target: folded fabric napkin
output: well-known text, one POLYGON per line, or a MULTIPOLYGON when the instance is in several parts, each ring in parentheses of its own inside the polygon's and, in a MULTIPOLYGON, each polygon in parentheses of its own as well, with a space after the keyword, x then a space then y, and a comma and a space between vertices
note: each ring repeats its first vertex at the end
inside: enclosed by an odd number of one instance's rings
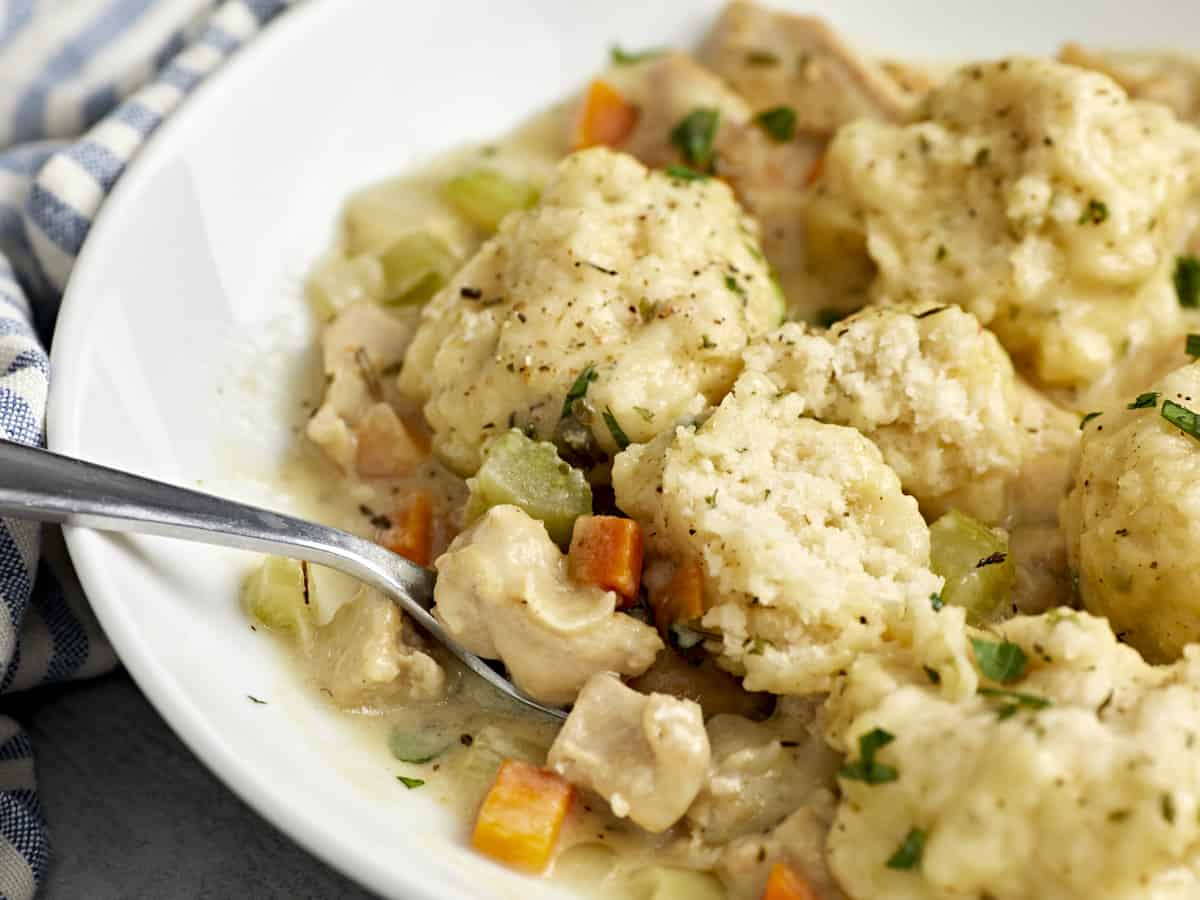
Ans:
MULTIPOLYGON (((0 437, 32 445, 45 445, 45 408, 51 376, 47 351, 62 292, 91 224, 104 199, 145 140, 193 88, 288 4, 285 0, 0 0, 0 437)), ((0 693, 101 673, 114 665, 113 654, 94 620, 70 568, 58 531, 11 519, 0 521, 0 605, 0 693)), ((35 790, 33 748, 18 723, 0 716, 0 900, 32 898, 47 869, 51 847, 35 790)))

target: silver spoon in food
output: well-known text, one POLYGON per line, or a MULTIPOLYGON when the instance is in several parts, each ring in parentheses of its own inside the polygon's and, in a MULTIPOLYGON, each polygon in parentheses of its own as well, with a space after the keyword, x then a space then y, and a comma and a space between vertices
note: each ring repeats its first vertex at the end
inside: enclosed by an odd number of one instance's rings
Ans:
POLYGON ((559 719, 567 717, 564 710, 543 704, 525 693, 476 655, 457 644, 431 612, 436 574, 374 543, 346 531, 0 439, 0 514, 22 519, 52 522, 104 531, 140 533, 201 542, 288 557, 334 568, 384 592, 427 632, 484 680, 524 705, 559 719))

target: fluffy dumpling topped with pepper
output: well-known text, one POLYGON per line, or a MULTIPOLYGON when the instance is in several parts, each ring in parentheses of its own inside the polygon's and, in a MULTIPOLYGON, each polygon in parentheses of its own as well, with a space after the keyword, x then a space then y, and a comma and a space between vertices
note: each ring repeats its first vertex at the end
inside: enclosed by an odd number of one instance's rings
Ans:
POLYGON ((1200 658, 1193 649, 1173 667, 1152 667, 1116 639, 1105 621, 1062 608, 1036 617, 1016 617, 972 642, 983 685, 971 699, 949 703, 919 668, 893 668, 877 657, 861 657, 829 702, 827 731, 848 758, 839 773, 842 797, 827 845, 827 862, 841 887, 850 897, 877 900, 951 900, 986 896, 999 900, 1164 900, 1200 894, 1200 756, 1194 748, 1200 731, 1200 658))
POLYGON ((646 441, 724 395, 741 369, 740 354, 751 339, 779 324, 783 303, 759 248, 756 224, 739 209, 730 188, 715 179, 650 171, 631 157, 598 148, 567 156, 534 208, 509 215, 497 233, 426 308, 400 377, 401 391, 421 403, 432 431, 434 452, 457 472, 469 474, 479 468, 482 448, 488 438, 514 425, 547 440, 570 418, 574 433, 556 436, 586 459, 601 461, 631 441, 646 441), (584 399, 569 417, 568 399, 584 399))
POLYGON ((963 68, 931 93, 915 123, 901 126, 862 119, 841 129, 831 144, 806 217, 810 262, 827 278, 857 267, 876 301, 899 302, 914 298, 963 305, 995 332, 1016 362, 1044 384, 1074 388, 1092 383, 1124 355, 1171 327, 1177 313, 1171 273, 1192 226, 1194 202, 1200 190, 1200 132, 1177 121, 1165 106, 1129 100, 1118 84, 1103 75, 1043 60, 1014 59, 963 68))
POLYGON ((700 426, 682 426, 648 444, 631 447, 614 460, 613 481, 618 505, 645 525, 649 552, 698 568, 706 607, 701 626, 718 637, 710 642, 724 667, 744 676, 747 689, 794 695, 822 691, 861 651, 882 650, 890 642, 919 644, 929 666, 943 671, 947 690, 961 690, 966 669, 961 609, 934 610, 930 600, 942 583, 929 569, 929 532, 913 499, 903 494, 896 474, 885 464, 877 447, 855 430, 806 418, 803 398, 780 390, 765 374, 747 371, 712 415, 700 426))

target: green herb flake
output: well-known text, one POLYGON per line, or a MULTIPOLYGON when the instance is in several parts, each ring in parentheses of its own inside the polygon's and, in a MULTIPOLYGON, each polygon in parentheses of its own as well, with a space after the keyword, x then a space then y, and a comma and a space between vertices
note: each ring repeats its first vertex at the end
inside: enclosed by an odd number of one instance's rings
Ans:
POLYGON ((875 757, 879 750, 894 741, 894 735, 880 728, 876 728, 859 738, 859 759, 849 762, 842 766, 838 773, 840 777, 850 780, 859 780, 871 785, 892 782, 898 780, 898 772, 894 767, 878 762, 875 757))
POLYGON ((253 695, 246 694, 247 699, 254 704, 259 705, 267 705, 267 702, 253 695))
POLYGON ((670 133, 670 141, 680 152, 685 163, 702 170, 708 169, 713 159, 714 143, 719 120, 719 111, 714 108, 701 108, 693 109, 670 133))
POLYGON ((1179 304, 1186 308, 1195 308, 1200 307, 1200 259, 1193 255, 1188 254, 1177 257, 1173 275, 1174 284, 1179 304))
POLYGON ((1092 411, 1084 415, 1081 420, 1079 427, 1082 431, 1088 423, 1094 419, 1102 415, 1102 412, 1096 411, 1092 411))
POLYGON ((645 422, 652 422, 654 419, 654 413, 646 408, 639 406, 634 406, 633 409, 645 422))
POLYGON ((929 598, 931 605, 935 612, 940 610, 944 607, 945 602, 939 592, 929 594, 929 598))
POLYGON ((776 106, 763 111, 755 117, 755 121, 772 140, 781 143, 789 142, 794 138, 796 130, 796 111, 790 106, 776 106))
POLYGON ((702 335, 701 349, 708 350, 715 349, 718 345, 706 334, 702 335))
POLYGON ((897 849, 887 861, 886 866, 891 869, 902 870, 910 870, 919 865, 922 857, 926 834, 921 829, 911 828, 897 849))
POLYGON ((1174 824, 1176 816, 1176 809, 1173 797, 1170 793, 1163 793, 1160 798, 1160 810, 1163 818, 1170 824, 1174 824))
POLYGON ((734 276, 730 275, 725 275, 724 282, 728 290, 742 296, 746 295, 744 289, 734 276))
POLYGON ((1161 416, 1184 433, 1200 440, 1200 417, 1194 412, 1170 400, 1164 400, 1161 410, 1161 416))
POLYGON ((751 66, 766 67, 778 65, 781 61, 778 55, 768 50, 753 49, 748 51, 745 56, 745 63, 751 66))
POLYGON ((626 51, 618 45, 613 45, 610 49, 610 58, 612 63, 616 65, 632 65, 655 58, 662 55, 666 52, 666 48, 658 47, 635 51, 626 51))
POLYGON ((1156 407, 1160 396, 1159 392, 1147 392, 1138 395, 1134 401, 1127 405, 1127 410, 1151 408, 1156 407))
POLYGON ((408 789, 411 790, 419 788, 426 783, 424 780, 401 775, 397 775, 397 780, 408 789))
POLYGON ((1185 352, 1190 356, 1194 358, 1200 358, 1200 334, 1187 334, 1185 341, 1185 352))
POLYGON ((665 172, 671 177, 677 180, 687 182, 704 180, 709 176, 686 166, 673 164, 666 167, 665 172))
POLYGON ((599 377, 594 365, 589 363, 585 366, 568 391, 565 398, 560 418, 566 418, 571 415, 573 402, 586 396, 590 384, 599 377))
POLYGON ((1020 646, 1007 641, 994 642, 971 638, 975 657, 981 671, 988 679, 1002 684, 1014 682, 1023 676, 1027 661, 1027 656, 1020 646))
POLYGON ((1093 198, 1088 203, 1078 220, 1079 224, 1090 224, 1097 225, 1103 223, 1108 218, 1109 212, 1105 203, 1093 198))
POLYGON ((602 414, 603 419, 615 443, 620 450, 626 449, 630 445, 630 440, 616 419, 610 408, 606 407, 602 414))
POLYGON ((1049 699, 1032 694, 1009 690, 981 687, 977 692, 982 696, 1004 701, 998 709, 998 715, 1001 720, 1006 719, 1014 715, 1021 707, 1036 711, 1047 708, 1053 705, 1049 699))

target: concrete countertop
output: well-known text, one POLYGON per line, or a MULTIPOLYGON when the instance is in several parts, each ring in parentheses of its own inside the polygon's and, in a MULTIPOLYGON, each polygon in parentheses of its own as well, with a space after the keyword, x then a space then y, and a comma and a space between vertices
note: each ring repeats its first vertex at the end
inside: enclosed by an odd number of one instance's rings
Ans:
POLYGON ((27 727, 33 743, 40 798, 50 824, 53 854, 49 878, 38 900, 218 900, 250 898, 257 900, 371 900, 372 896, 313 858, 253 812, 216 779, 173 734, 123 671, 91 681, 43 689, 4 699, 3 710, 27 727))

